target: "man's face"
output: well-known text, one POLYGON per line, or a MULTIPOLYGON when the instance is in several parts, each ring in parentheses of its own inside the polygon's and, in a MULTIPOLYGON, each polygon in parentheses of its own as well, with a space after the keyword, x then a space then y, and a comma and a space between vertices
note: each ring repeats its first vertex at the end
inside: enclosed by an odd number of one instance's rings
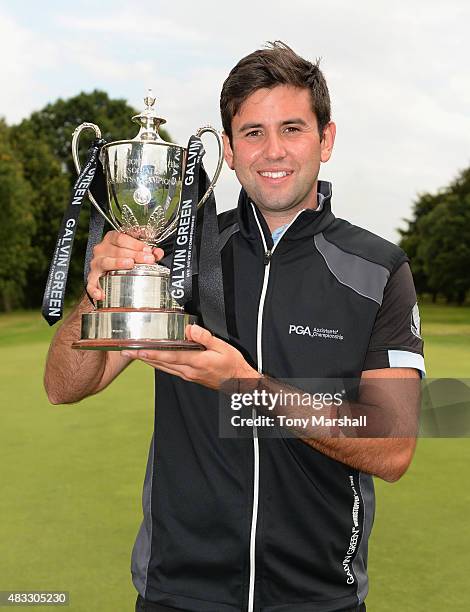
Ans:
POLYGON ((309 90, 286 85, 280 85, 270 89, 260 89, 248 97, 232 120, 232 146, 224 134, 225 158, 230 168, 235 170, 238 179, 250 197, 264 214, 270 217, 290 217, 302 208, 316 208, 317 179, 321 162, 328 161, 334 144, 335 124, 328 123, 320 142, 316 117, 312 109, 309 90))

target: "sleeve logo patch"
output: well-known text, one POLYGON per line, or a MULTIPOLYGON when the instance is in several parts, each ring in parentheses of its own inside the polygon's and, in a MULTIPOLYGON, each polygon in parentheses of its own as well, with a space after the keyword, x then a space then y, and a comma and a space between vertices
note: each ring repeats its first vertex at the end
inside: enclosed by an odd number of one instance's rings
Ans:
POLYGON ((411 331, 417 338, 421 339, 421 327, 419 310, 417 302, 412 309, 411 318, 411 331))

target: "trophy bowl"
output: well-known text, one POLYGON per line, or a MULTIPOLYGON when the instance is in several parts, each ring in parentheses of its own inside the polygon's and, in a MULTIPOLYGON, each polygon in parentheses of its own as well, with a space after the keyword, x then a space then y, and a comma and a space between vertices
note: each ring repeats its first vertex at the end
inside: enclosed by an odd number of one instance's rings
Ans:
MULTIPOLYGON (((146 109, 132 119, 141 126, 135 139, 112 142, 102 146, 100 157, 106 182, 108 199, 106 212, 89 192, 91 202, 115 230, 123 232, 152 246, 157 246, 177 231, 188 152, 185 147, 164 141, 157 130, 166 121, 157 116, 154 109, 155 98, 149 93, 145 99, 146 109)), ((82 315, 81 328, 81 339, 73 343, 73 348, 94 350, 155 349, 201 349, 200 345, 185 338, 185 326, 196 322, 196 317, 185 312, 183 307, 173 298, 170 289, 170 269, 158 264, 150 265, 136 264, 133 269, 109 271, 100 280, 105 299, 97 302, 95 310, 82 315)), ((207 131, 217 138, 219 154, 216 170, 207 190, 196 206, 202 206, 211 193, 220 174, 223 161, 223 142, 217 131, 207 125, 196 132, 197 138, 207 131)), ((87 129, 93 130, 97 138, 102 137, 99 127, 91 123, 83 123, 75 130, 72 140, 72 152, 75 165, 80 174, 78 151, 80 134, 87 129)))

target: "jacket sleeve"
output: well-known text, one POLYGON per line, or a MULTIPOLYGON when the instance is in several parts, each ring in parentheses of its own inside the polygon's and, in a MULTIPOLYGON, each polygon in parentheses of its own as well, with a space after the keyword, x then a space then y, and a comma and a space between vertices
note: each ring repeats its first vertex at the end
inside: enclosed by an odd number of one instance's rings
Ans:
POLYGON ((377 314, 364 364, 363 370, 377 369, 394 367, 407 368, 405 367, 416 368, 424 377, 425 373, 423 346, 421 335, 419 312, 414 284, 409 264, 405 262, 391 275, 384 290, 383 299, 381 306, 377 314))

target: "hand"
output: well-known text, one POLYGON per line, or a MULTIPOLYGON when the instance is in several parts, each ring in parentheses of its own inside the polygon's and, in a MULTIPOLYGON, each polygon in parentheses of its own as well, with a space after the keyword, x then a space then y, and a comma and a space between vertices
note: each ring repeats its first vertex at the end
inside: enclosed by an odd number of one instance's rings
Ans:
POLYGON ((161 248, 153 247, 124 233, 112 230, 108 232, 104 237, 102 241, 95 246, 93 250, 93 257, 90 263, 90 272, 88 276, 86 289, 89 295, 96 300, 101 300, 105 298, 98 279, 110 270, 132 269, 136 263, 147 264, 153 264, 158 261, 163 257, 164 253, 161 248))
POLYGON ((207 330, 195 324, 187 326, 185 332, 188 340, 192 340, 204 346, 207 350, 184 350, 180 351, 174 350, 167 351, 161 350, 153 350, 123 351, 122 355, 139 359, 157 369, 179 377, 184 380, 197 383, 212 389, 219 389, 223 381, 230 379, 243 378, 259 378, 260 374, 248 364, 241 353, 236 349, 226 342, 214 336, 207 330))

